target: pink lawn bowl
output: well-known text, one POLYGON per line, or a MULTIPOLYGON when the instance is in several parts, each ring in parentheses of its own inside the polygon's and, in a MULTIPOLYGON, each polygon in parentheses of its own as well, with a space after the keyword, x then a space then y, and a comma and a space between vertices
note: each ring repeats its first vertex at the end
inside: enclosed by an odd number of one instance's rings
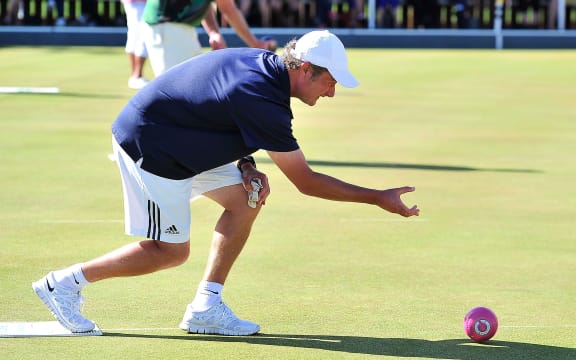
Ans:
POLYGON ((481 343, 489 340, 494 336, 498 328, 498 320, 494 312, 485 307, 476 307, 468 312, 464 320, 464 330, 468 337, 476 342, 481 343))

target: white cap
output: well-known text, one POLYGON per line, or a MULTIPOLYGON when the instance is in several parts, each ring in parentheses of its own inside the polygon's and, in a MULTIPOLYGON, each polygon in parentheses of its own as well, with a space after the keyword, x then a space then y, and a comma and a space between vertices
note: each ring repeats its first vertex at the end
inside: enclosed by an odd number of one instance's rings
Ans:
POLYGON ((326 68, 338 83, 345 87, 356 87, 359 83, 348 69, 348 61, 344 46, 338 37, 326 30, 310 31, 297 40, 295 47, 291 53, 297 59, 319 66, 326 68))

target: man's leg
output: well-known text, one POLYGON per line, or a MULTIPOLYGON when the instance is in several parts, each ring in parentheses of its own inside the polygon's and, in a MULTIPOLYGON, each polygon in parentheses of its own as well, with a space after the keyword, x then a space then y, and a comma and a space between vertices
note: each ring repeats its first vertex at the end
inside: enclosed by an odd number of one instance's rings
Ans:
POLYGON ((254 323, 237 318, 225 303, 221 301, 222 293, 222 288, 235 261, 241 252, 247 240, 253 223, 259 212, 259 207, 255 209, 251 208, 247 205, 248 194, 241 185, 233 185, 210 191, 204 194, 224 207, 224 211, 216 225, 212 240, 210 251, 203 278, 193 303, 189 304, 180 327, 192 333, 207 333, 229 335, 250 335, 259 331, 259 325, 254 323))
POLYGON ((87 283, 114 277, 142 275, 181 264, 189 257, 190 199, 192 180, 180 181, 162 178, 142 170, 119 146, 114 139, 113 146, 122 179, 125 207, 125 229, 127 234, 152 239, 133 243, 82 264, 77 264, 62 270, 52 271, 32 285, 36 293, 55 316, 65 327, 74 332, 83 332, 92 330, 96 324, 82 316, 80 309, 82 299, 80 292, 87 283))
POLYGON ((137 276, 180 265, 186 261, 189 255, 189 241, 184 243, 169 243, 153 240, 144 240, 146 241, 135 242, 127 245, 105 255, 82 264, 82 270, 87 281, 92 282, 114 277, 137 276))
POLYGON ((105 255, 82 264, 77 264, 65 269, 51 272, 39 280, 33 283, 32 287, 36 293, 62 325, 73 332, 85 332, 93 330, 96 324, 81 315, 81 306, 82 298, 80 294, 83 287, 91 282, 113 277, 132 276, 147 274, 159 270, 175 266, 185 262, 189 254, 189 242, 173 244, 152 240, 147 240, 130 244, 105 255))
POLYGON ((217 283, 224 284, 229 272, 244 246, 247 240, 254 222, 259 212, 260 208, 252 209, 247 204, 247 193, 241 185, 236 185, 213 190, 203 195, 215 201, 224 207, 224 211, 216 225, 212 240, 210 252, 204 274, 203 280, 217 283))

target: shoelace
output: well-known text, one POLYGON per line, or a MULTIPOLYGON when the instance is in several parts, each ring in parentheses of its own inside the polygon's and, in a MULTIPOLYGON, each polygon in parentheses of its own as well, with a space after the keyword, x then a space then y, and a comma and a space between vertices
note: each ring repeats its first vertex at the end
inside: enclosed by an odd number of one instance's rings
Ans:
POLYGON ((78 290, 70 290, 61 288, 57 290, 59 294, 55 299, 63 311, 69 311, 71 316, 76 320, 79 320, 79 322, 84 322, 84 318, 81 316, 81 312, 85 304, 85 300, 78 290))
POLYGON ((237 320, 236 316, 235 315, 229 307, 222 303, 219 307, 223 307, 222 313, 220 316, 220 320, 226 327, 230 325, 233 322, 237 320))

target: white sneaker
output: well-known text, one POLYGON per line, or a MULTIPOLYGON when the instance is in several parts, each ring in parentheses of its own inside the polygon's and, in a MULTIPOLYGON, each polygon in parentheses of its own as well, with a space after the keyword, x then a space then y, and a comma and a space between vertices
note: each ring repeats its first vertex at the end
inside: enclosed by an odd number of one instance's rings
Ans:
POLYGON ((81 315, 81 305, 83 301, 80 291, 66 288, 58 285, 54 279, 53 273, 51 271, 49 274, 32 284, 33 289, 59 322, 66 328, 75 333, 92 331, 95 327, 95 324, 81 315))
POLYGON ((191 304, 188 305, 182 321, 179 326, 183 330, 189 333, 231 335, 237 336, 252 335, 256 333, 261 329, 259 325, 251 322, 239 319, 224 302, 220 302, 204 312, 193 312, 191 304))
POLYGON ((135 90, 141 89, 148 84, 149 80, 148 80, 145 78, 141 77, 137 78, 133 77, 130 77, 128 83, 128 87, 132 89, 137 89, 135 90))

